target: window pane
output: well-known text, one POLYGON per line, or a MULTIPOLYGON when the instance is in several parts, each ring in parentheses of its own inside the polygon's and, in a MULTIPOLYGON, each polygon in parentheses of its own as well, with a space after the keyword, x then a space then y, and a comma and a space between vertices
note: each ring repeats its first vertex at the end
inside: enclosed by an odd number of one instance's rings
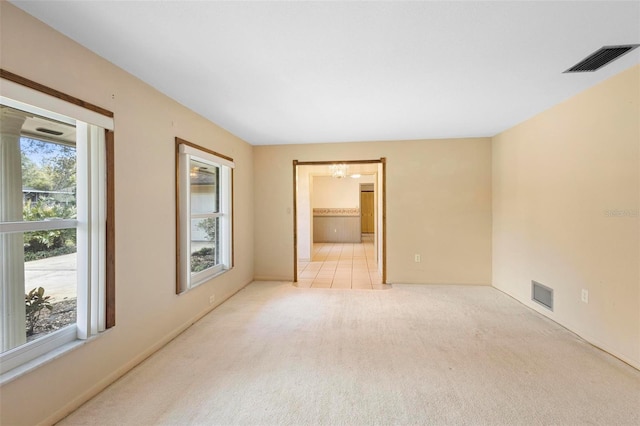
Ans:
POLYGON ((219 168, 193 159, 190 159, 190 173, 191 215, 198 214, 215 213, 219 212, 219 195, 218 191, 219 173, 219 168))
MULTIPOLYGON (((46 220, 53 218, 76 219, 76 151, 75 147, 64 142, 54 143, 23 136, 20 140, 22 179, 23 211, 23 220, 30 221, 46 220)), ((70 126, 65 126, 71 129, 73 138, 75 138, 75 129, 70 126)))
POLYGON ((231 254, 232 244, 231 232, 232 228, 231 216, 232 212, 232 176, 233 160, 227 157, 219 156, 212 152, 176 138, 176 148, 178 171, 176 187, 178 197, 176 201, 178 269, 179 273, 176 288, 177 293, 181 293, 195 287, 232 268, 231 254))
MULTIPOLYGON (((112 165, 112 158, 113 132, 105 132, 103 128, 42 108, 45 104, 88 117, 92 122, 113 124, 113 120, 81 111, 76 107, 30 90, 28 98, 42 105, 29 105, 2 97, 0 120, 2 147, 0 206, 0 222, 3 226, 0 235, 0 287, 2 295, 0 303, 0 373, 6 372, 76 338, 84 339, 104 329, 112 326, 114 314, 113 305, 104 293, 112 294, 114 274, 109 274, 108 281, 104 286, 105 268, 112 270, 113 266, 98 258, 104 256, 105 228, 104 213, 111 216, 112 210, 105 207, 106 197, 112 197, 112 165), (56 228, 37 232, 38 228, 71 226, 78 222, 84 225, 77 230, 56 228), (76 256, 77 246, 81 256, 76 256)), ((113 235, 107 229, 108 249, 113 251, 113 235)))
POLYGON ((4 352, 76 323, 77 276, 76 229, 56 229, 52 230, 22 233, 0 234, 0 242, 6 245, 23 246, 24 250, 9 250, 4 253, 3 265, 15 269, 20 275, 8 274, 8 281, 2 285, 21 286, 12 290, 21 294, 23 306, 14 312, 22 311, 22 324, 7 325, 3 332, 9 332, 10 329, 21 330, 22 338, 13 339, 13 343, 6 343, 2 348, 4 352), (24 273, 24 283, 18 277, 24 273))
POLYGON ((190 244, 191 262, 191 273, 193 274, 215 266, 219 264, 219 218, 194 219, 191 220, 191 240, 190 244))
POLYGON ((30 241, 30 245, 26 244, 24 254, 26 326, 28 342, 65 327, 76 323, 77 274, 76 235, 76 229, 62 229, 58 230, 25 233, 25 242, 30 241), (43 300, 38 295, 39 287, 44 290, 43 296, 49 299, 43 300))

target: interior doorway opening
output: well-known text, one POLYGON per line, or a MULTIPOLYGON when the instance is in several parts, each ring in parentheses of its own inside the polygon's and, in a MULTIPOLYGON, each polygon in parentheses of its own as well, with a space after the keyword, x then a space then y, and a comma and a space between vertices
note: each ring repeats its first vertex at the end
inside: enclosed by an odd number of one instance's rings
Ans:
POLYGON ((294 282, 303 287, 320 287, 355 288, 379 288, 386 283, 386 158, 375 160, 306 162, 293 161, 294 205, 294 282), (369 279, 369 287, 364 287, 369 279))

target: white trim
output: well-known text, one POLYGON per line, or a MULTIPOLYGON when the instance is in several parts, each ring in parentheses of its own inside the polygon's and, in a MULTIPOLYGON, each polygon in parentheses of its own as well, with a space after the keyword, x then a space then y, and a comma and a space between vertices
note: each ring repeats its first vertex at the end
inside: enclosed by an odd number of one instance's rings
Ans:
POLYGON ((105 281, 106 261, 105 257, 106 235, 106 170, 105 129, 113 129, 113 119, 15 83, 1 79, 0 103, 33 114, 75 125, 76 129, 77 195, 78 219, 55 219, 40 221, 21 221, 0 223, 0 232, 11 233, 59 229, 77 229, 77 318, 76 323, 0 354, 0 379, 3 383, 12 380, 44 363, 54 359, 105 329, 105 281))
POLYGON ((90 203, 91 187, 90 152, 91 154, 89 127, 86 123, 78 122, 76 130, 76 151, 77 155, 76 162, 76 200, 78 224, 76 235, 77 253, 77 307, 76 311, 78 332, 78 339, 87 339, 90 335, 90 315, 89 310, 92 287, 88 285, 91 278, 90 273, 91 269, 90 220, 91 207, 90 203))
POLYGON ((43 355, 60 346, 73 341, 77 339, 77 330, 75 325, 69 325, 69 326, 27 343, 5 352, 0 355, 0 375, 25 363, 25 359, 31 360, 43 355))
POLYGON ((227 270, 224 264, 221 263, 217 265, 199 272, 190 276, 190 284, 191 288, 195 287, 214 277, 227 270))
POLYGON ((227 160, 184 144, 179 144, 179 169, 178 180, 180 199, 178 209, 180 220, 178 225, 180 238, 179 245, 179 272, 180 292, 184 292, 201 284, 231 269, 232 248, 231 221, 231 204, 233 187, 231 181, 233 162, 227 160), (219 199, 218 212, 191 214, 190 163, 192 159, 220 169, 219 175, 218 190, 219 199), (212 267, 196 273, 191 273, 191 221, 195 219, 207 219, 209 218, 218 218, 219 226, 218 241, 216 245, 218 264, 212 267))
POLYGON ((4 222, 0 222, 0 233, 6 233, 27 232, 60 229, 69 229, 76 228, 78 221, 75 219, 51 219, 53 220, 37 221, 4 222))
MULTIPOLYGON (((79 394, 76 398, 62 406, 55 412, 40 423, 43 424, 55 424, 93 397, 152 355, 218 306, 243 289, 253 281, 246 283, 239 289, 230 293, 224 293, 219 299, 216 295, 215 303, 201 311, 194 316, 162 336, 159 340, 147 347, 140 353, 120 367, 100 380, 92 383, 91 387, 79 394)), ((83 344, 86 341, 76 341, 71 348, 65 350, 65 352, 83 344)), ((11 377, 5 380, 3 375, 0 385, 7 383, 15 378, 11 377)), ((111 329, 106 331, 107 334, 111 329)))
MULTIPOLYGON (((44 117, 74 126, 75 126, 76 120, 67 116, 37 107, 36 106, 21 102, 8 98, 4 96, 0 96, 0 104, 25 112, 44 117)), ((25 134, 25 137, 36 139, 41 136, 25 134)), ((6 80, 0 80, 4 86, 6 80)))
POLYGON ((114 130, 114 119, 55 97, 30 88, 6 79, 0 79, 0 85, 1 91, 0 102, 6 105, 28 112, 65 122, 71 124, 68 120, 70 118, 99 126, 105 129, 114 130))
POLYGON ((179 157, 179 173, 178 177, 179 183, 179 208, 179 215, 180 219, 179 228, 180 241, 178 242, 179 248, 179 284, 181 292, 189 290, 191 286, 190 273, 190 266, 191 258, 190 249, 191 231, 190 208, 189 169, 189 156, 182 154, 179 157))
POLYGON ((579 327, 576 327, 575 324, 569 321, 562 321, 545 309, 539 308, 538 304, 530 303, 529 300, 522 300, 508 292, 505 289, 498 287, 493 283, 488 286, 495 289, 539 315, 554 322, 554 323, 579 337, 591 345, 605 352, 638 370, 640 370, 640 361, 620 352, 617 350, 595 338, 590 334, 579 331, 579 327))
POLYGON ((78 121, 77 128, 77 214, 78 218, 77 237, 78 268, 77 313, 78 338, 86 339, 105 329, 104 317, 105 307, 105 262, 103 254, 105 250, 106 208, 105 179, 106 166, 104 133, 101 128, 78 121))
POLYGON ((219 239, 220 257, 221 264, 224 265, 225 269, 230 269, 232 260, 232 213, 232 193, 233 189, 232 180, 232 169, 223 167, 220 171, 220 179, 225 185, 224 191, 221 193, 219 210, 222 214, 219 227, 221 235, 219 239))
POLYGON ((91 201, 97 206, 96 223, 94 223, 94 231, 96 235, 96 246, 97 252, 94 253, 94 258, 98 260, 96 265, 99 272, 96 277, 95 286, 95 297, 91 312, 96 312, 92 316, 95 322, 95 334, 106 330, 106 248, 107 196, 106 181, 107 175, 106 146, 105 133, 104 129, 97 126, 92 126, 92 137, 96 142, 96 150, 94 157, 97 169, 96 189, 95 193, 96 197, 91 201))
POLYGON ((235 168, 235 163, 226 159, 209 153, 204 151, 199 150, 188 145, 180 144, 180 154, 186 154, 192 156, 209 164, 213 166, 225 166, 231 168, 235 168))

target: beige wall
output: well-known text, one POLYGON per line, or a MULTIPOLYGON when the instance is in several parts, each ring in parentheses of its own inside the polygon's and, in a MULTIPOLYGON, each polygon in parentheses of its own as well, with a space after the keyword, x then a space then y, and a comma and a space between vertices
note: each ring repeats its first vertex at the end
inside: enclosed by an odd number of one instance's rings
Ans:
POLYGON ((210 295, 215 293, 217 305, 253 279, 253 170, 252 147, 163 95, 7 3, 0 1, 0 66, 7 70, 113 111, 115 115, 116 250, 117 326, 99 338, 1 387, 1 423, 7 425, 28 424, 56 420, 132 366, 213 307, 208 302, 210 295), (175 295, 174 139, 175 135, 235 158, 235 269, 181 296, 175 295))
POLYGON ((117 326, 99 338, 1 388, 1 424, 31 424, 58 419, 134 365, 209 309, 209 295, 216 293, 216 305, 254 278, 292 280, 293 268, 293 161, 356 160, 387 158, 387 214, 388 282, 397 283, 485 284, 492 284, 637 367, 640 363, 640 218, 629 213, 639 209, 640 190, 639 117, 640 67, 636 67, 494 138, 380 142, 252 147, 190 111, 5 2, 0 2, 0 67, 114 111, 116 139, 117 326), (235 270, 182 296, 175 296, 174 154, 173 139, 175 135, 235 158, 235 270), (530 301, 530 280, 534 279, 555 288, 555 313, 549 313, 530 301), (579 302, 582 287, 590 291, 589 305, 579 302), (610 210, 627 212, 625 216, 606 216, 610 210), (414 254, 422 254, 422 263, 414 263, 414 254))
POLYGON ((255 274, 258 279, 292 280, 293 271, 293 218, 290 210, 293 200, 292 160, 319 161, 387 159, 387 204, 388 282, 396 283, 491 284, 491 163, 490 138, 469 139, 377 142, 300 145, 254 146, 255 221, 255 274), (421 254, 422 263, 414 263, 415 253, 421 254))
POLYGON ((351 178, 337 179, 330 176, 313 176, 312 208, 360 208, 360 183, 371 183, 375 182, 375 175, 368 175, 355 179, 351 178))
POLYGON ((640 276, 638 268, 640 256, 639 240, 640 144, 640 66, 636 66, 493 138, 493 285, 633 365, 640 367, 640 276), (530 301, 530 280, 536 280, 554 289, 555 309, 552 313, 530 301), (589 304, 581 303, 581 289, 589 290, 589 304))
POLYGON ((313 181, 311 174, 314 166, 299 166, 297 169, 297 233, 298 261, 310 261, 312 257, 313 225, 313 219, 311 203, 311 195, 313 191, 312 185, 313 181))

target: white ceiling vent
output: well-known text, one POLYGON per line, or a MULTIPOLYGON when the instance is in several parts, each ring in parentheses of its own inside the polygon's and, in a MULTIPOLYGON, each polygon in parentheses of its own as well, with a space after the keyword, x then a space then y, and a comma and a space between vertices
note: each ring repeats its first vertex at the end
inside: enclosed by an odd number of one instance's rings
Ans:
POLYGON ((639 44, 633 44, 631 45, 605 46, 595 52, 577 64, 565 71, 563 73, 586 72, 591 72, 595 71, 627 53, 640 46, 639 44))

